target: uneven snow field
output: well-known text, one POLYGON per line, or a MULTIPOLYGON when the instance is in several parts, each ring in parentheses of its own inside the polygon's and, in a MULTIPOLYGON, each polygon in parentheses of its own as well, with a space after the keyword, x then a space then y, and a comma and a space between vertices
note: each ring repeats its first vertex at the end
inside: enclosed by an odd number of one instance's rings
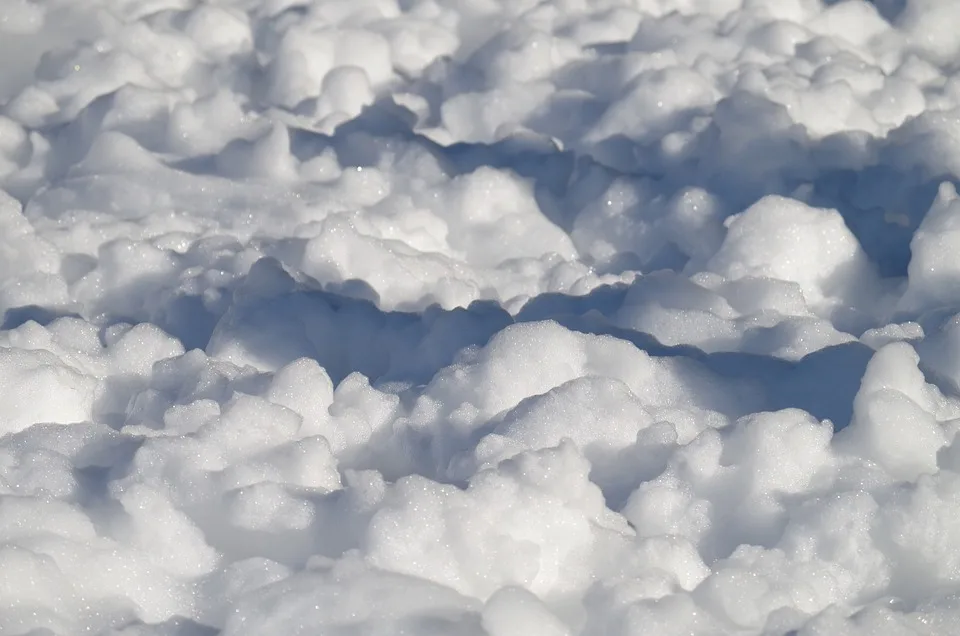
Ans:
POLYGON ((943 635, 960 632, 960 201, 960 3, 950 0, 59 0, 0 1, 0 635, 129 636, 323 636, 943 635))

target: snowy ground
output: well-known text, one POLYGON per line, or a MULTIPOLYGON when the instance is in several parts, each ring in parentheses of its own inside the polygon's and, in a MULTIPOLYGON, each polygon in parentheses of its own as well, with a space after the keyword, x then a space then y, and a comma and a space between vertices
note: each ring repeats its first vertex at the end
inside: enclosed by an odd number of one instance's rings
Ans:
POLYGON ((951 0, 94 0, 0 0, 0 635, 105 634, 129 636, 323 636, 943 635, 960 632, 960 199, 960 5, 951 0))

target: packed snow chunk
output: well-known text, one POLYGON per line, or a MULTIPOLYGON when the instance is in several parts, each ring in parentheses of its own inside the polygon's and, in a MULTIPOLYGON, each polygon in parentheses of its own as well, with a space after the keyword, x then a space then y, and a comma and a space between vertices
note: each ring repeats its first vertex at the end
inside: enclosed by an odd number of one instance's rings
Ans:
POLYGON ((660 342, 668 345, 689 344, 711 351, 736 349, 739 330, 734 322, 738 315, 720 295, 697 284, 680 275, 668 271, 655 273, 638 279, 629 289, 622 305, 613 316, 614 324, 654 335, 660 342))
POLYGON ((298 176, 298 162, 290 151, 290 138, 288 128, 283 124, 278 122, 261 132, 253 140, 239 139, 230 142, 216 157, 217 167, 223 175, 239 179, 272 179, 280 181, 295 181, 298 176))
POLYGON ((569 636, 573 632, 561 621, 533 594, 524 588, 508 586, 500 589, 489 598, 484 607, 481 620, 484 630, 491 636, 527 636, 534 634, 545 636, 569 636))
POLYGON ((317 97, 327 74, 339 66, 354 65, 363 71, 370 85, 377 86, 390 80, 393 75, 390 46, 386 39, 380 34, 367 30, 344 28, 319 28, 307 23, 291 27, 284 35, 267 70, 269 99, 274 104, 288 108, 295 108, 306 100, 317 97))
POLYGON ((0 189, 0 316, 6 310, 21 306, 35 305, 51 307, 66 306, 69 300, 65 281, 59 275, 61 256, 58 250, 46 240, 37 234, 21 211, 20 204, 5 192, 0 189))
POLYGON ((907 322, 900 324, 891 324, 881 327, 870 329, 863 333, 860 337, 860 341, 874 349, 878 350, 884 346, 893 342, 900 341, 905 341, 913 343, 924 340, 925 334, 923 327, 919 324, 915 322, 907 322))
POLYGON ((9 34, 24 35, 36 33, 42 29, 44 24, 44 11, 41 5, 30 0, 11 0, 0 7, 0 32, 9 34))
POLYGON ((639 538, 630 546, 631 554, 625 556, 630 570, 649 580, 658 577, 665 577, 670 584, 670 591, 692 591, 710 574, 710 570, 703 561, 696 548, 691 542, 680 536, 660 536, 639 538))
POLYGON ((861 489, 837 494, 827 500, 811 499, 793 509, 778 547, 800 564, 821 564, 832 570, 822 583, 831 587, 832 598, 846 600, 878 594, 890 583, 892 574, 889 559, 873 536, 874 529, 877 525, 880 507, 874 497, 861 489))
POLYGON ((294 495, 281 485, 271 481, 260 481, 230 491, 225 495, 223 504, 226 509, 226 519, 232 529, 250 530, 269 534, 287 533, 291 531, 302 531, 309 528, 314 519, 314 509, 307 500, 294 495))
MULTIPOLYGON (((23 497, 55 497, 67 499, 82 493, 81 485, 74 475, 74 464, 69 456, 44 448, 18 449, 15 444, 29 440, 19 439, 16 434, 7 437, 0 452, 0 491, 23 497)), ((21 435, 34 431, 44 425, 35 425, 21 432, 21 435)), ((60 429, 63 425, 45 425, 60 429)))
POLYGON ((747 328, 741 341, 741 350, 747 353, 770 355, 786 360, 800 361, 809 354, 829 348, 856 341, 855 337, 848 333, 839 330, 827 320, 810 317, 787 317, 771 325, 764 324, 764 314, 743 320, 745 325, 757 324, 747 328))
POLYGON ((574 221, 571 236, 577 249, 600 268, 624 259, 629 255, 638 265, 655 255, 664 243, 662 233, 657 231, 650 204, 655 195, 648 179, 618 177, 611 180, 604 191, 598 197, 595 192, 597 185, 606 175, 588 175, 575 184, 574 194, 581 190, 588 199, 581 207, 574 221))
POLYGON ((291 575, 291 570, 284 565, 263 557, 252 557, 225 563, 202 579, 197 585, 197 615, 205 624, 221 626, 225 623, 227 617, 234 609, 239 598, 255 590, 287 578, 291 575))
POLYGON ((788 515, 784 504, 791 497, 827 483, 832 465, 832 453, 829 446, 832 430, 828 422, 819 422, 803 411, 788 410, 750 415, 719 431, 708 428, 687 444, 678 448, 669 459, 666 470, 654 480, 641 484, 629 498, 623 513, 632 521, 640 536, 656 536, 660 534, 678 534, 697 544, 706 558, 729 555, 740 543, 773 546, 780 537, 788 515))
POLYGON ((639 537, 656 537, 664 535, 683 537, 696 545, 708 534, 713 523, 714 508, 709 500, 698 497, 689 483, 679 480, 668 472, 656 479, 644 483, 632 493, 623 509, 623 516, 630 521, 639 537))
POLYGON ((173 107, 166 121, 166 142, 170 150, 188 157, 219 152, 233 140, 246 135, 251 127, 259 123, 254 121, 244 112, 238 96, 230 91, 222 89, 189 103, 179 103, 173 107))
POLYGON ((942 317, 942 323, 930 325, 929 332, 915 346, 926 369, 955 392, 960 388, 960 326, 960 314, 949 309, 950 313, 942 317))
POLYGON ((268 634, 282 634, 286 636, 310 636, 318 633, 355 634, 416 634, 424 636, 445 636, 451 634, 484 636, 477 617, 481 604, 446 587, 417 577, 387 572, 349 560, 335 565, 317 565, 238 595, 221 633, 225 636, 262 636, 268 634))
POLYGON ((368 77, 363 69, 355 66, 340 66, 330 71, 324 77, 313 115, 319 119, 333 115, 343 118, 353 118, 360 114, 364 106, 373 103, 375 96, 368 77))
POLYGON ((838 303, 853 305, 868 299, 876 283, 876 276, 867 257, 838 211, 811 207, 797 200, 771 195, 762 199, 743 212, 728 219, 728 233, 719 251, 709 260, 708 269, 734 280, 749 276, 770 278, 799 284, 806 300, 812 307, 826 309, 838 303))
POLYGON ((238 393, 225 405, 219 421, 204 428, 201 434, 204 440, 214 446, 227 461, 237 461, 278 446, 294 439, 300 429, 302 421, 298 414, 286 408, 257 397, 238 393))
MULTIPOLYGON (((742 205, 749 203, 755 197, 787 186, 788 176, 795 172, 798 154, 808 141, 806 132, 793 119, 787 107, 744 90, 739 90, 720 100, 705 131, 699 136, 695 155, 702 171, 707 173, 718 190, 725 192, 732 202, 742 205)), ((742 81, 754 75, 747 73, 742 81)))
POLYGON ((160 249, 149 243, 120 238, 102 245, 98 251, 98 261, 95 267, 72 286, 73 296, 94 313, 108 313, 119 319, 143 319, 147 310, 159 291, 165 287, 173 286, 179 272, 179 257, 170 250, 160 249))
POLYGON ((191 11, 184 26, 184 31, 194 42, 205 56, 212 61, 222 62, 231 57, 247 53, 253 48, 253 36, 248 15, 239 10, 223 6, 201 5, 191 11))
POLYGON ((241 463, 235 464, 222 472, 221 484, 230 488, 240 488, 265 483, 274 483, 323 492, 329 492, 340 489, 341 484, 340 475, 328 442, 321 436, 313 436, 290 442, 254 455, 241 463))
POLYGON ((910 343, 899 342, 890 344, 882 348, 875 354, 867 368, 861 383, 862 390, 868 393, 884 389, 891 389, 904 394, 926 411, 937 416, 943 407, 944 398, 935 386, 926 383, 924 376, 918 366, 919 358, 910 343))
POLYGON ((421 477, 407 477, 398 482, 371 521, 366 540, 368 560, 378 567, 426 578, 449 586, 465 594, 485 600, 504 585, 522 586, 539 595, 569 593, 582 588, 594 575, 594 546, 605 537, 627 531, 623 519, 606 509, 600 490, 588 480, 589 465, 569 442, 557 448, 521 454, 495 468, 474 475, 466 492, 452 486, 436 484, 421 477))
POLYGON ((878 542, 888 542, 894 577, 892 588, 905 600, 919 600, 927 598, 943 587, 955 585, 960 578, 960 556, 955 549, 960 537, 960 476, 951 471, 943 471, 934 476, 927 475, 894 491, 880 512, 877 527, 878 542))
POLYGON ((184 578, 197 576, 211 572, 217 563, 218 555, 206 542, 201 531, 185 513, 175 507, 165 492, 159 492, 146 485, 138 484, 120 493, 118 499, 128 516, 126 529, 122 530, 130 544, 141 549, 159 567, 175 576, 184 578))
POLYGON ((960 22, 960 5, 949 2, 945 3, 937 0, 906 0, 904 11, 898 18, 897 23, 907 36, 910 47, 930 57, 933 61, 944 64, 951 62, 960 51, 960 35, 950 26, 960 22))
POLYGON ((900 302, 902 308, 913 311, 922 311, 960 302, 960 265, 957 261, 957 255, 960 251, 960 198, 953 184, 945 181, 940 187, 936 198, 910 242, 911 258, 908 269, 908 288, 900 302))
POLYGON ((221 405, 226 404, 242 387, 256 394, 263 389, 262 383, 253 384, 257 375, 257 370, 250 367, 238 367, 225 360, 209 357, 199 350, 192 350, 181 356, 163 359, 156 362, 153 367, 150 379, 150 387, 170 397, 172 401, 186 406, 198 400, 214 400, 217 404, 218 412, 221 405))
POLYGON ((539 257, 553 252, 568 260, 573 260, 577 253, 569 237, 546 218, 540 209, 529 181, 505 170, 483 167, 471 173, 457 178, 450 185, 438 215, 445 219, 449 227, 448 239, 452 248, 464 254, 467 261, 474 265, 492 267, 510 259, 526 257, 539 257))
POLYGON ((910 81, 896 77, 886 77, 883 87, 874 92, 870 101, 873 117, 882 125, 892 128, 900 126, 906 121, 923 113, 926 108, 926 97, 918 85, 910 81))
POLYGON ((457 52, 460 43, 458 34, 446 28, 435 19, 402 19, 377 25, 378 29, 390 43, 393 64, 398 73, 403 73, 409 76, 418 76, 436 60, 453 55, 457 52))
POLYGON ((565 64, 578 58, 581 54, 580 47, 569 39, 545 32, 518 21, 486 43, 470 58, 469 63, 483 69, 486 81, 491 85, 496 86, 510 83, 529 84, 549 77, 565 64))
POLYGON ((312 434, 320 434, 326 431, 330 417, 329 409, 334 400, 334 386, 327 372, 314 360, 307 358, 300 358, 282 368, 275 373, 265 397, 274 403, 287 408, 297 413, 303 418, 302 431, 307 431, 312 434))
POLYGON ((639 431, 653 423, 650 415, 625 384, 618 380, 594 377, 582 377, 564 384, 544 394, 526 399, 508 413, 497 425, 493 432, 478 443, 476 450, 479 460, 493 464, 525 450, 555 447, 565 438, 575 442, 588 458, 594 459, 602 471, 613 454, 634 444, 639 431))
POLYGON ((630 287, 621 306, 611 317, 614 324, 652 335, 661 343, 669 345, 692 345, 706 352, 741 351, 795 360, 820 349, 854 340, 853 336, 839 331, 828 321, 811 315, 798 284, 773 279, 748 277, 727 281, 715 274, 702 272, 690 278, 666 270, 637 278, 630 287))
POLYGON ((69 581, 50 558, 14 544, 6 544, 0 550, 0 565, 4 572, 16 576, 6 576, 0 579, 0 627, 4 632, 16 634, 63 634, 68 632, 71 626, 69 620, 60 614, 50 599, 60 599, 61 606, 74 601, 74 591, 69 581))
POLYGON ((33 149, 26 129, 11 119, 0 115, 0 179, 7 177, 22 169, 22 165, 28 162, 32 154, 33 149))
POLYGON ((587 141, 597 142, 618 135, 625 135, 647 143, 667 133, 684 128, 693 117, 692 113, 705 113, 711 110, 716 100, 714 88, 704 77, 694 71, 679 66, 665 69, 656 69, 643 72, 635 78, 625 87, 623 96, 614 101, 597 124, 586 136, 587 141))
POLYGON ((123 51, 135 57, 152 80, 144 85, 151 86, 158 82, 165 86, 178 87, 188 83, 198 57, 198 53, 195 42, 180 32, 163 30, 150 26, 143 22, 138 22, 126 26, 119 34, 119 43, 123 51))
POLYGON ((724 444, 722 462, 743 476, 739 484, 753 495, 766 495, 772 493, 799 494, 814 486, 819 472, 831 466, 833 457, 830 445, 833 430, 829 422, 819 422, 807 413, 796 409, 777 412, 752 414, 739 421, 724 444))
POLYGON ((39 535, 57 536, 77 542, 96 541, 96 532, 90 518, 75 506, 62 501, 10 496, 0 496, 0 539, 5 543, 21 542, 28 543, 39 535))
POLYGON ((677 245, 690 259, 685 267, 685 271, 697 271, 721 247, 725 231, 721 220, 725 217, 722 199, 701 188, 692 187, 680 190, 667 204, 667 214, 663 221, 663 228, 673 243, 677 245))
POLYGON ((808 135, 817 140, 836 134, 842 134, 850 130, 865 130, 872 133, 880 132, 874 117, 858 98, 856 89, 879 89, 882 79, 880 72, 876 74, 875 82, 871 82, 871 77, 860 70, 858 59, 853 59, 853 71, 848 71, 849 66, 839 63, 821 68, 812 85, 803 90, 785 91, 781 98, 788 108, 797 123, 803 125, 808 135))
POLYGON ((882 161, 900 170, 918 172, 923 178, 941 180, 950 177, 957 178, 960 172, 960 105, 952 100, 943 108, 935 111, 929 107, 917 116, 908 120, 889 134, 880 157, 882 161))
POLYGON ((5 464, 5 468, 10 470, 7 476, 14 476, 18 473, 24 479, 18 483, 24 488, 18 489, 16 479, 10 483, 19 494, 40 494, 40 487, 32 491, 30 487, 45 484, 57 486, 47 489, 47 497, 60 493, 68 500, 71 493, 81 493, 74 487, 90 485, 76 479, 82 476, 82 471, 88 467, 110 465, 125 449, 130 440, 105 424, 75 423, 67 426, 52 423, 34 425, 22 431, 4 437, 0 447, 14 458, 14 464, 5 464), (40 464, 33 463, 33 457, 43 457, 47 462, 40 464), (65 467, 66 462, 75 468, 65 467))
POLYGON ((801 289, 797 283, 767 278, 746 277, 734 280, 720 280, 718 285, 713 285, 715 274, 705 278, 704 283, 714 286, 735 311, 746 316, 754 316, 769 312, 776 312, 785 316, 806 316, 810 314, 801 289))
POLYGON ((919 356, 908 343, 896 342, 883 347, 870 359, 854 403, 854 411, 852 424, 837 435, 838 444, 847 452, 876 462, 897 479, 915 480, 920 474, 937 472, 937 453, 947 442, 945 432, 935 417, 942 399, 935 387, 927 384, 918 366, 919 356))
POLYGON ((28 350, 2 347, 0 354, 0 400, 5 406, 5 414, 0 423, 0 434, 17 432, 37 423, 52 423, 67 424, 90 420, 98 386, 96 378, 84 374, 66 364, 53 354, 43 350, 28 350))
POLYGON ((501 137, 498 132, 530 117, 556 92, 556 88, 551 82, 538 82, 526 84, 509 84, 484 92, 467 92, 458 94, 444 101, 441 107, 441 119, 451 141, 460 141, 470 143, 492 143, 501 137))
POLYGON ((138 173, 149 173, 162 169, 163 165, 157 157, 129 135, 116 131, 108 130, 99 133, 92 139, 88 150, 81 160, 70 167, 69 176, 77 178, 121 174, 134 175, 138 173))
POLYGON ((483 350, 465 353, 472 358, 469 365, 461 363, 443 370, 435 376, 425 393, 451 411, 460 404, 470 404, 476 412, 474 417, 489 418, 516 405, 526 397, 544 393, 557 386, 581 376, 587 360, 584 344, 585 337, 550 321, 513 325, 497 333, 483 350))
MULTIPOLYGON (((330 290, 373 301, 384 310, 397 309, 422 309, 434 303, 447 307, 466 306, 478 298, 480 281, 470 266, 459 259, 455 260, 436 252, 421 253, 416 248, 395 239, 375 236, 379 231, 371 226, 364 227, 354 215, 330 215, 319 224, 319 235, 309 240, 303 252, 302 270, 309 275, 331 282, 330 290)), ((450 251, 445 245, 443 251, 450 251)))
POLYGON ((148 323, 140 323, 125 331, 115 342, 111 343, 108 352, 115 373, 131 373, 143 376, 147 376, 157 361, 178 356, 184 354, 184 349, 179 341, 165 333, 157 327, 148 323))
POLYGON ((397 417, 401 401, 395 394, 378 390, 371 386, 369 379, 358 373, 352 373, 338 385, 334 394, 334 400, 329 410, 331 418, 327 427, 323 432, 335 453, 360 449, 371 441, 377 433, 388 430, 397 417))
POLYGON ((36 86, 29 86, 8 102, 4 109, 4 114, 16 122, 30 128, 39 127, 45 125, 47 121, 55 116, 59 109, 58 105, 54 97, 48 92, 36 86))
POLYGON ((836 601, 842 579, 850 574, 828 562, 810 561, 795 561, 778 548, 766 549, 757 546, 741 545, 731 556, 715 566, 715 572, 693 593, 705 609, 724 622, 729 621, 752 633, 785 633, 802 625, 813 615, 826 609, 836 601))
POLYGON ((829 35, 841 38, 858 46, 869 45, 871 39, 880 36, 889 29, 889 25, 878 12, 875 2, 866 0, 847 0, 829 6, 813 19, 811 25, 814 30, 825 35, 829 35))

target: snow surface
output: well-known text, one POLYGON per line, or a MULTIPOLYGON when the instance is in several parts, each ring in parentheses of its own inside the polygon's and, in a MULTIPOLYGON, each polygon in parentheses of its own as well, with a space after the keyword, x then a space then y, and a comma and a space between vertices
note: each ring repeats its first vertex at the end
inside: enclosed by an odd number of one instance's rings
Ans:
POLYGON ((691 635, 850 636, 960 633, 960 126, 960 3, 944 0, 0 0, 0 635, 293 636, 574 636, 691 635))

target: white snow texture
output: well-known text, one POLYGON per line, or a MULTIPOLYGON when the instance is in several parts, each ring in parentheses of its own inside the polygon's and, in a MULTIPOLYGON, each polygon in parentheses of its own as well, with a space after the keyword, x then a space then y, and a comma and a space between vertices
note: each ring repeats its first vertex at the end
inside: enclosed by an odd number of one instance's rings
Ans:
POLYGON ((936 0, 0 0, 0 633, 4 636, 635 636, 941 636, 960 633, 960 69, 960 1, 936 0))

